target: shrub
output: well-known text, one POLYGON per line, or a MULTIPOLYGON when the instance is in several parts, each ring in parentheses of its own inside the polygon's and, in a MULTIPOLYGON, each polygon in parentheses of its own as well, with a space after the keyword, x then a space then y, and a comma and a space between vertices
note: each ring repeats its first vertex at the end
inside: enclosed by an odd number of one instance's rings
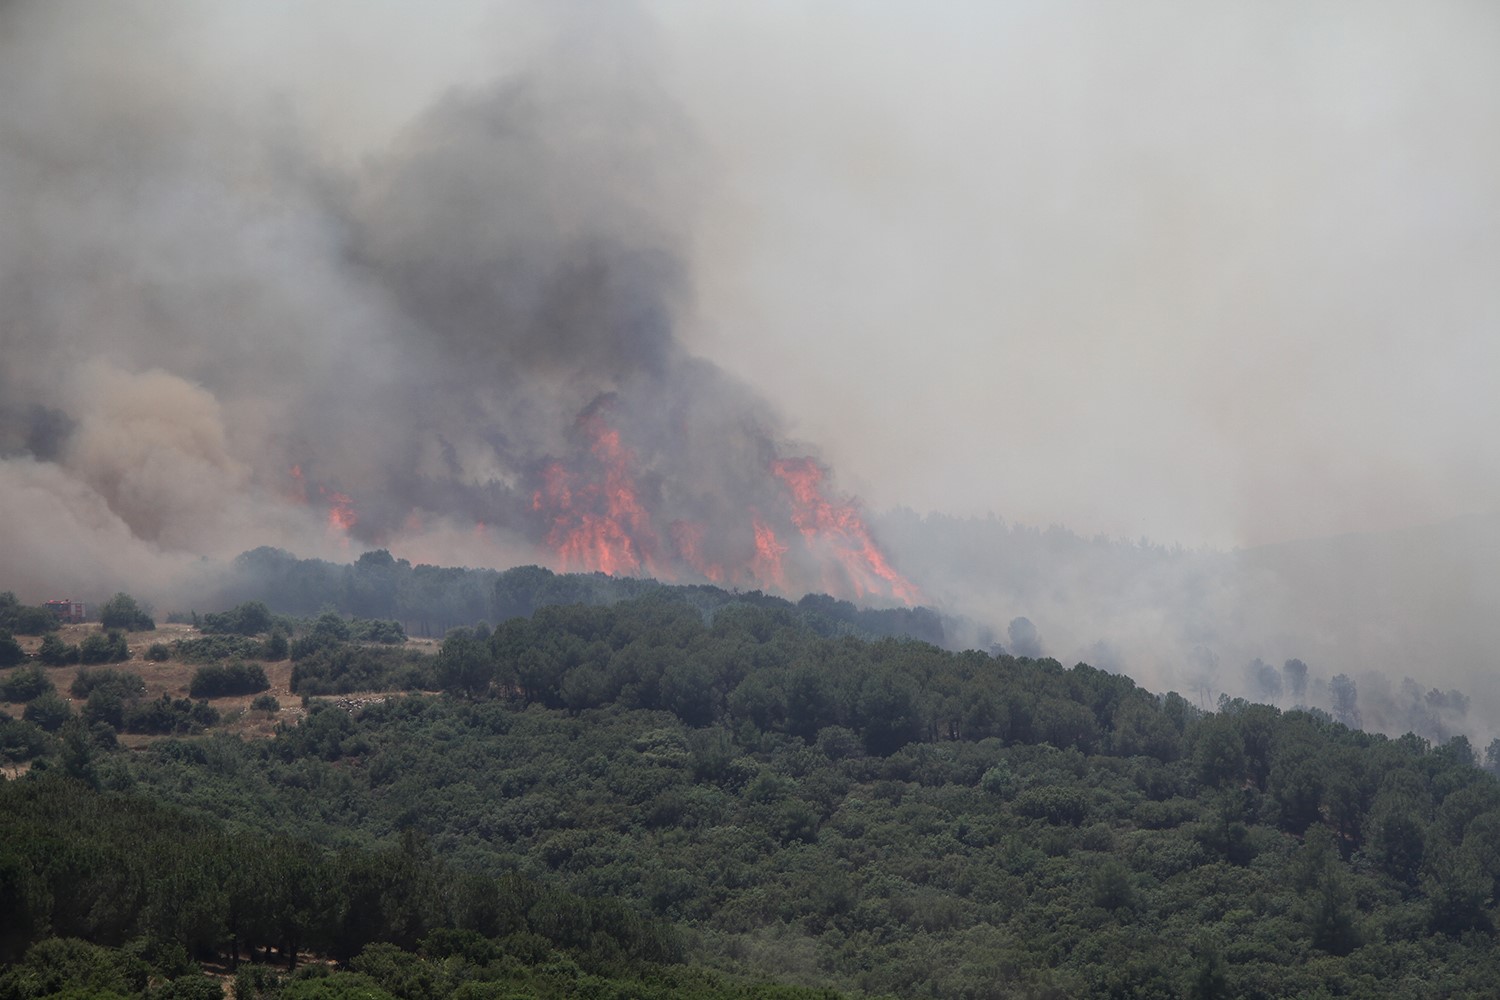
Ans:
POLYGON ((354 621, 350 627, 351 638, 357 641, 378 643, 393 645, 405 643, 407 637, 403 627, 399 622, 392 620, 376 620, 367 619, 354 621))
POLYGON ((224 1000, 224 991, 220 983, 210 976, 200 973, 190 973, 178 977, 154 989, 150 995, 153 1000, 224 1000))
POLYGON ((86 669, 80 669, 69 690, 75 699, 86 699, 96 690, 108 690, 120 698, 133 698, 145 693, 145 681, 138 675, 128 671, 105 668, 91 671, 86 669))
POLYGON ((133 598, 123 592, 116 595, 99 608, 100 622, 105 629, 120 629, 126 631, 149 631, 155 629, 155 623, 148 611, 137 604, 133 598))
POLYGON ((36 636, 56 631, 60 626, 57 615, 46 607, 26 606, 22 605, 14 609, 5 626, 16 634, 36 636))
POLYGON ((47 692, 55 690, 53 685, 39 665, 17 670, 0 682, 0 701, 20 703, 29 702, 47 692))
POLYGON ((171 658, 171 651, 170 647, 163 643, 158 642, 151 645, 145 653, 145 658, 155 662, 165 662, 171 658))
POLYGON ((309 695, 345 694, 356 691, 389 690, 422 690, 432 685, 432 657, 416 651, 401 649, 382 649, 354 646, 337 646, 318 652, 296 663, 292 669, 291 689, 294 693, 309 695))
POLYGON ((265 693, 257 696, 252 702, 250 706, 252 710, 274 713, 279 711, 280 707, 278 699, 269 693, 265 693))
POLYGON ((7 631, 0 631, 0 668, 13 666, 24 661, 26 653, 7 631))
POLYGON ((280 995, 284 980, 280 974, 264 965, 246 963, 241 965, 236 973, 233 985, 233 993, 236 1000, 272 1000, 280 995))
POLYGON ((86 664, 114 662, 122 662, 129 659, 129 650, 122 633, 113 630, 106 633, 92 633, 79 644, 79 661, 86 664))
POLYGON ((307 632, 293 641, 290 646, 290 658, 295 661, 309 657, 320 651, 336 648, 351 639, 351 631, 348 623, 334 612, 325 612, 317 618, 307 632))
POLYGON ((289 655, 289 643, 285 632, 278 630, 271 633, 264 642, 260 651, 260 658, 266 661, 271 662, 287 659, 289 655))
POLYGON ((174 651, 181 660, 191 663, 209 663, 229 659, 256 659, 262 649, 262 644, 250 638, 233 635, 213 635, 196 639, 180 640, 174 643, 174 651))
POLYGON ((65 644, 57 634, 48 634, 43 637, 38 654, 39 659, 45 664, 51 666, 59 666, 79 662, 80 652, 78 645, 65 644))
POLYGON ((39 635, 56 630, 59 626, 57 616, 45 607, 22 605, 12 592, 0 592, 0 629, 23 635, 39 635))
POLYGON ((258 664, 236 662, 222 666, 207 666, 199 668, 195 673, 190 684, 190 694, 195 698, 208 698, 250 694, 266 690, 270 684, 263 668, 258 664))
POLYGON ((100 687, 90 693, 81 713, 83 720, 91 727, 99 723, 104 723, 118 730, 123 727, 125 707, 123 699, 110 688, 100 687))
POLYGON ((231 634, 245 636, 252 636, 269 631, 273 626, 274 620, 268 606, 258 600, 243 603, 228 611, 216 613, 207 613, 202 616, 200 627, 205 634, 231 634))
POLYGON ((39 696, 28 704, 23 712, 23 719, 36 725, 47 732, 57 732, 74 714, 70 705, 53 689, 39 696))
POLYGON ((1067 788, 1042 786, 1028 789, 1020 794, 1015 801, 1016 810, 1022 815, 1035 819, 1042 819, 1052 824, 1079 826, 1086 817, 1088 810, 1088 801, 1083 792, 1075 788, 1067 788))
POLYGON ((39 726, 31 722, 6 718, 0 720, 0 759, 12 762, 19 762, 33 759, 46 751, 48 742, 46 735, 39 726))
POLYGON ((197 732, 220 721, 220 713, 205 701, 195 702, 189 699, 174 699, 165 694, 157 700, 128 708, 124 715, 124 728, 130 732, 156 734, 197 732))

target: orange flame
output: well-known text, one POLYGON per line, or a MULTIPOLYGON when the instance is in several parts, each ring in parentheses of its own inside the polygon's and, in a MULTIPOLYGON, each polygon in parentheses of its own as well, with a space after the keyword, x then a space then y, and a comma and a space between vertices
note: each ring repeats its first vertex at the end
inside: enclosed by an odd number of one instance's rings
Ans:
POLYGON ((781 559, 788 552, 788 547, 778 541, 773 529, 760 518, 758 514, 752 514, 752 521, 756 551, 750 570, 757 580, 774 584, 778 589, 785 590, 787 585, 781 559))
MULTIPOLYGON (((351 496, 342 492, 332 491, 321 485, 317 487, 317 495, 328 503, 326 522, 330 532, 346 536, 360 521, 351 496)), ((308 503, 308 485, 301 464, 293 464, 289 471, 293 484, 289 492, 289 497, 293 502, 303 505, 308 503)))
MULTIPOLYGON (((912 604, 919 599, 919 591, 894 569, 874 541, 854 500, 831 499, 824 494, 826 471, 809 457, 773 460, 768 472, 785 490, 786 505, 774 511, 747 505, 742 509, 752 532, 709 536, 708 523, 692 519, 673 520, 665 527, 665 540, 657 531, 635 471, 637 458, 597 405, 580 417, 575 427, 586 448, 541 467, 529 506, 546 524, 545 542, 554 554, 555 567, 563 571, 592 571, 615 575, 649 574, 666 579, 675 578, 670 569, 679 567, 713 583, 749 583, 786 593, 789 589, 788 576, 822 575, 821 585, 830 593, 846 596, 887 595, 912 604), (788 538, 793 527, 801 534, 800 550, 794 558, 788 538)), ((719 517, 713 522, 723 530, 725 522, 719 517)))
POLYGON ((566 570, 599 571, 610 575, 639 573, 643 566, 652 570, 650 558, 657 539, 629 468, 635 456, 621 444, 619 432, 605 424, 597 414, 589 414, 580 421, 580 427, 591 440, 590 451, 601 468, 602 480, 576 482, 578 477, 557 461, 543 470, 543 486, 533 494, 532 510, 551 513, 553 523, 546 540, 566 570))
POLYGON ((843 567, 858 596, 886 591, 909 604, 916 603, 919 598, 918 590, 894 569, 876 545, 854 502, 833 503, 823 495, 821 486, 826 474, 810 457, 774 460, 770 470, 787 486, 792 498, 791 519, 808 541, 827 548, 843 567))
POLYGON ((706 533, 706 526, 699 522, 687 521, 674 521, 670 527, 670 532, 678 553, 684 562, 713 583, 722 583, 725 577, 724 567, 720 564, 709 561, 703 554, 703 544, 706 533))
POLYGON ((341 492, 320 489, 319 493, 329 501, 329 508, 327 517, 329 528, 347 534, 355 527, 359 519, 350 496, 341 492))

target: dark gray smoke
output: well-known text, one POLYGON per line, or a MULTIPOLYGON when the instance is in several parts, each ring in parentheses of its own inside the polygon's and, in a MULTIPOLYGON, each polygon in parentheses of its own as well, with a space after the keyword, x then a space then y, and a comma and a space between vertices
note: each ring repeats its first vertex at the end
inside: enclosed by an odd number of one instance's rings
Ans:
POLYGON ((649 32, 627 6, 603 14, 560 8, 528 60, 501 68, 494 83, 448 89, 381 148, 340 167, 292 107, 224 94, 221 80, 194 59, 191 7, 114 6, 102 20, 74 5, 19 4, 5 13, 0 202, 13 221, 0 263, 4 350, 0 365, 0 496, 11 517, 0 546, 22 589, 105 589, 132 576, 140 589, 177 578, 194 556, 225 556, 263 543, 336 556, 379 545, 417 561, 505 564, 520 561, 739 584, 893 594, 870 561, 848 568, 864 541, 857 531, 803 545, 812 520, 848 513, 797 498, 771 463, 795 455, 764 402, 685 347, 676 326, 691 306, 690 232, 705 173, 692 135, 652 76, 649 32), (141 44, 94 52, 106 29, 141 44))

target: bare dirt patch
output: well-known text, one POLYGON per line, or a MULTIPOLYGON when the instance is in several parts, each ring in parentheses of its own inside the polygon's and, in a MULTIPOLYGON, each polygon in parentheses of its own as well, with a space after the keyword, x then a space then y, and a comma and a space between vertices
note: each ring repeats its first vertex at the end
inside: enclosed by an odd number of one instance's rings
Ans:
MULTIPOLYGON (((73 698, 70 689, 80 669, 97 669, 105 667, 139 674, 147 687, 143 698, 150 701, 165 695, 175 699, 188 697, 194 672, 202 665, 174 659, 158 662, 145 658, 150 646, 160 643, 171 647, 175 641, 202 637, 202 633, 193 625, 169 623, 150 631, 126 633, 129 660, 85 668, 75 665, 43 667, 48 677, 76 712, 83 707, 83 699, 73 698)), ((248 738, 270 738, 280 724, 297 725, 306 714, 301 698, 291 692, 292 662, 286 660, 261 663, 271 687, 254 695, 232 696, 207 699, 221 713, 221 722, 211 728, 211 732, 228 732, 248 738), (281 705, 279 712, 252 710, 251 703, 261 694, 271 694, 281 705)), ((72 624, 62 626, 57 634, 66 644, 77 645, 90 635, 100 632, 99 624, 72 624)), ((337 702, 351 708, 389 698, 389 692, 362 692, 339 697, 337 702)), ((153 734, 120 733, 118 739, 124 747, 139 748, 167 737, 153 734)), ((434 639, 409 639, 406 647, 435 655, 440 644, 434 639)), ((17 636, 17 641, 26 652, 34 654, 41 647, 41 637, 17 636)), ((25 705, 0 703, 0 709, 17 718, 22 714, 25 705)), ((19 765, 20 771, 10 768, 5 772, 13 778, 30 765, 19 765)))

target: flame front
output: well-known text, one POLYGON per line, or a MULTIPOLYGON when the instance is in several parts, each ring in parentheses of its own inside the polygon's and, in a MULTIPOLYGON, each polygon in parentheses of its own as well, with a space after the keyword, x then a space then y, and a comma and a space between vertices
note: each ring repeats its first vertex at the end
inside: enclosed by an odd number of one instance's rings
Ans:
POLYGON ((786 580, 782 560, 788 551, 788 547, 780 543, 771 527, 762 520, 758 514, 752 514, 752 526, 754 534, 756 552, 751 568, 752 572, 758 580, 779 590, 786 591, 786 580))
POLYGON ((830 499, 825 493, 826 470, 810 458, 772 459, 759 482, 747 481, 744 497, 688 498, 697 506, 713 509, 711 516, 653 520, 651 509, 682 509, 682 497, 643 489, 637 454, 623 443, 621 431, 606 420, 605 407, 595 406, 575 424, 581 446, 571 459, 555 459, 541 466, 529 507, 544 520, 546 545, 554 555, 554 568, 566 571, 595 571, 616 575, 649 574, 662 579, 696 578, 715 583, 758 587, 782 593, 818 588, 841 597, 891 597, 909 604, 919 600, 918 589, 896 571, 878 547, 853 500, 830 499), (665 543, 655 524, 665 523, 665 543))
POLYGON ((701 522, 678 520, 671 525, 671 535, 679 557, 705 578, 714 583, 722 583, 725 579, 724 567, 719 563, 710 561, 704 554, 704 545, 707 529, 701 522))
MULTIPOLYGON (((360 519, 352 498, 349 494, 318 485, 316 494, 327 503, 326 523, 330 533, 343 538, 347 544, 347 536, 355 529, 360 519)), ((289 499, 296 504, 305 506, 309 503, 308 484, 300 463, 291 465, 289 472, 292 486, 285 492, 289 499)))
POLYGON ((591 477, 586 478, 553 461, 543 471, 543 484, 533 495, 532 510, 548 514, 552 523, 545 539, 558 558, 561 568, 568 571, 595 571, 618 576, 653 570, 651 559, 657 538, 629 467, 635 456, 621 444, 619 431, 610 427, 595 413, 580 419, 580 429, 590 439, 591 477))
POLYGON ((826 472, 810 458, 778 459, 772 463, 772 473, 787 486, 792 498, 792 520, 810 545, 825 549, 844 569, 857 597, 887 592, 908 603, 915 603, 919 597, 917 589, 893 568, 875 543, 856 506, 853 502, 833 503, 821 491, 826 472))
POLYGON ((329 502, 327 522, 330 529, 346 535, 353 530, 358 523, 359 518, 351 497, 345 493, 334 491, 320 490, 320 494, 329 502))

